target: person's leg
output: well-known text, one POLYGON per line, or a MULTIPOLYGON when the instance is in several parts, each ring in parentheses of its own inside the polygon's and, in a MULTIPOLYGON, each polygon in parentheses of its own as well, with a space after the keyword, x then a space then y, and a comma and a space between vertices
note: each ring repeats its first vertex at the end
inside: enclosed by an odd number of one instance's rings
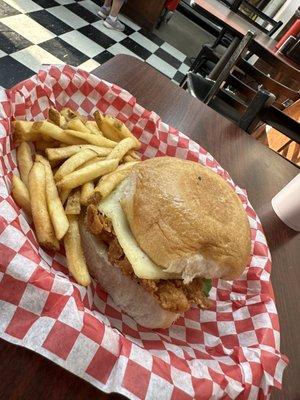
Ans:
POLYGON ((101 6, 98 12, 98 15, 102 18, 104 19, 109 15, 111 6, 112 0, 105 0, 105 1, 102 7, 101 6))
POLYGON ((124 0, 113 0, 113 2, 112 7, 110 12, 110 16, 114 18, 115 17, 117 17, 124 2, 124 0))
POLYGON ((125 25, 120 22, 117 18, 118 15, 123 4, 124 4, 124 0, 113 0, 112 6, 109 15, 104 22, 104 26, 108 28, 120 31, 122 31, 125 29, 125 25))

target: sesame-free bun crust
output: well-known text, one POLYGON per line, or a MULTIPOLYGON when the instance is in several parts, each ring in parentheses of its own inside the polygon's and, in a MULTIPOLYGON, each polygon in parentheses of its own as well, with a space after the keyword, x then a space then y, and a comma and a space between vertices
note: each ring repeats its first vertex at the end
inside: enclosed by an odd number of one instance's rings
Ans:
POLYGON ((184 270, 184 266, 192 260, 192 276, 217 277, 228 279, 234 279, 240 276, 247 264, 250 253, 250 229, 248 219, 239 198, 231 186, 220 176, 198 163, 171 157, 160 157, 147 160, 135 166, 129 180, 126 196, 121 203, 134 236, 142 250, 159 266, 169 269, 184 270), (200 259, 208 261, 200 266, 200 259))

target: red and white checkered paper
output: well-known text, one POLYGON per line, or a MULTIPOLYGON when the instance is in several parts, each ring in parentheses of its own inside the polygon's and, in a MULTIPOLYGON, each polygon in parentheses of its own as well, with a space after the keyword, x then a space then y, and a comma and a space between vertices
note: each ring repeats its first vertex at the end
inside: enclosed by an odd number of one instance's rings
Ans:
POLYGON ((131 399, 258 399, 268 398, 272 385, 280 389, 283 372, 288 360, 279 353, 279 324, 270 280, 271 264, 270 255, 261 224, 244 191, 234 185, 230 177, 206 150, 177 130, 163 123, 157 115, 141 107, 132 95, 119 87, 69 66, 47 66, 31 78, 6 91, 0 91, 0 134, 1 148, 0 210, 0 337, 8 341, 34 350, 106 392, 119 392, 131 399), (98 109, 123 121, 142 143, 141 152, 144 158, 167 155, 201 162, 221 175, 235 188, 248 215, 252 237, 252 259, 242 277, 234 282, 215 280, 210 296, 214 303, 212 309, 204 311, 192 307, 169 330, 150 330, 137 325, 134 320, 122 312, 95 281, 87 288, 81 287, 69 276, 63 255, 47 252, 38 246, 30 221, 14 202, 10 194, 11 173, 17 173, 14 147, 11 140, 10 118, 37 120, 44 119, 51 104, 60 109, 65 105, 88 116, 98 109))

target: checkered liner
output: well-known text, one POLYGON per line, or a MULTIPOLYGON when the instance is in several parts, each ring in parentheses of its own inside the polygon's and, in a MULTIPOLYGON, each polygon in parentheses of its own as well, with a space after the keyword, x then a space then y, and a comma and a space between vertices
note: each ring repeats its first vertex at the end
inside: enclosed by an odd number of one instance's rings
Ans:
POLYGON ((119 87, 69 66, 49 66, 40 70, 37 75, 8 91, 0 90, 0 137, 2 149, 0 187, 0 252, 0 336, 5 340, 34 350, 106 392, 119 392, 131 399, 243 399, 268 398, 271 386, 280 388, 283 372, 288 360, 279 353, 279 324, 270 281, 271 258, 261 224, 244 191, 234 185, 230 177, 207 151, 180 132, 162 122, 158 115, 143 108, 132 95, 119 87), (168 330, 150 330, 139 326, 116 306, 108 295, 94 282, 87 288, 81 287, 68 275, 63 254, 46 252, 38 246, 30 221, 14 202, 9 193, 12 173, 17 173, 14 150, 10 138, 10 117, 39 120, 46 117, 49 105, 59 108, 66 106, 87 115, 97 109, 121 119, 142 143, 141 152, 144 158, 167 155, 201 162, 225 178, 236 190, 248 215, 252 237, 252 259, 242 277, 234 282, 215 280, 210 294, 215 306, 205 312, 192 307, 168 330))

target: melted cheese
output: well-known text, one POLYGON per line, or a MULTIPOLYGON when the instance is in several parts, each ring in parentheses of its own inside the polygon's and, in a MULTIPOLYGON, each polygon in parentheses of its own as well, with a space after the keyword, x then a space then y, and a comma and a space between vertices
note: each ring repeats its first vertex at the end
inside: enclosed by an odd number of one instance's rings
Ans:
POLYGON ((99 210, 111 220, 114 230, 120 245, 122 248, 133 269, 136 276, 140 278, 149 279, 166 279, 179 278, 180 274, 169 273, 164 271, 163 269, 154 263, 152 261, 142 250, 137 243, 132 233, 124 213, 119 202, 121 197, 123 196, 123 189, 125 181, 113 192, 99 204, 99 210))

